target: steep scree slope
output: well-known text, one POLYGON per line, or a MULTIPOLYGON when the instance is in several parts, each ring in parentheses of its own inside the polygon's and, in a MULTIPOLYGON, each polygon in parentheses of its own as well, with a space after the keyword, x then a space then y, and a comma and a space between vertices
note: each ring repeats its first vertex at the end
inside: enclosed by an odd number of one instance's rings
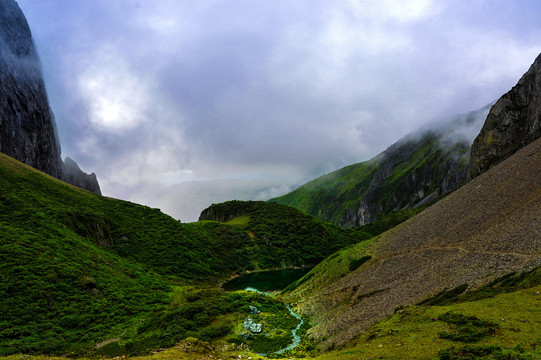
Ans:
POLYGON ((323 262, 306 275, 302 284, 286 296, 286 301, 295 302, 304 315, 310 315, 317 325, 310 330, 311 335, 320 339, 327 338, 327 343, 341 344, 353 338, 382 318, 394 312, 396 307, 416 303, 447 288, 451 289, 466 283, 470 289, 480 286, 504 274, 528 268, 541 264, 541 138, 531 144, 414 217, 376 239, 361 243, 352 248, 343 250, 323 262), (368 255, 372 256, 370 260, 356 269, 348 268, 348 263, 368 255))

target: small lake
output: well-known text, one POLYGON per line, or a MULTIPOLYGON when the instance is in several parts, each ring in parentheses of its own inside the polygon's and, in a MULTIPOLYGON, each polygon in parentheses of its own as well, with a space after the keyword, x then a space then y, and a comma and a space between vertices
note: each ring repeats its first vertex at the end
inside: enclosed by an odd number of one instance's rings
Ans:
POLYGON ((304 269, 282 270, 278 270, 255 272, 235 278, 223 284, 223 289, 229 291, 246 290, 247 288, 256 289, 262 292, 265 292, 281 290, 285 288, 294 281, 299 279, 311 270, 309 267, 304 269))

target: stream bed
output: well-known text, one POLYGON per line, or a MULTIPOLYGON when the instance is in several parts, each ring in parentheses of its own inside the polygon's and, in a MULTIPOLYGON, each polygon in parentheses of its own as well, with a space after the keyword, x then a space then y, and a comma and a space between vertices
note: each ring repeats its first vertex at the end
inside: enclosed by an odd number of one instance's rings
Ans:
MULTIPOLYGON (((294 281, 299 279, 311 270, 309 269, 296 269, 294 270, 278 270, 258 272, 251 273, 247 275, 241 276, 227 282, 222 285, 223 289, 227 291, 247 290, 257 292, 269 296, 269 292, 281 290, 285 288, 294 281)), ((286 347, 274 352, 276 354, 281 354, 293 349, 299 345, 301 339, 296 333, 304 323, 303 319, 291 309, 289 305, 285 305, 292 316, 300 321, 294 330, 290 330, 293 337, 292 343, 286 347)))
POLYGON ((293 316, 299 320, 299 322, 296 328, 291 331, 293 336, 293 340, 291 344, 286 347, 279 350, 274 353, 276 354, 282 354, 287 351, 293 349, 299 345, 301 338, 296 333, 304 323, 303 319, 297 314, 291 310, 290 306, 286 305, 287 308, 291 314, 293 316))

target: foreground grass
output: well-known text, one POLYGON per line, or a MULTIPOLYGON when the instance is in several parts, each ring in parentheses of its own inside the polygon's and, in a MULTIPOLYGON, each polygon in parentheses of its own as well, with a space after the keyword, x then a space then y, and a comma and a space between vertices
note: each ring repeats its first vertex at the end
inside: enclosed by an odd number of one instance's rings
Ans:
MULTIPOLYGON (((438 334, 453 331, 449 325, 437 318, 449 311, 468 316, 472 316, 498 324, 499 326, 495 333, 476 342, 475 346, 488 346, 493 345, 505 349, 509 349, 512 354, 504 359, 541 359, 541 285, 532 288, 473 302, 468 302, 444 306, 416 306, 403 309, 380 322, 342 349, 322 356, 317 359, 439 359, 439 352, 451 347, 460 348, 466 344, 441 338, 438 334)), ((483 359, 493 359, 493 357, 483 357, 483 359)))
MULTIPOLYGON (((541 285, 530 288, 503 294, 477 301, 460 303, 444 306, 414 306, 402 309, 377 324, 344 347, 323 354, 303 353, 303 345, 296 351, 283 356, 288 359, 309 358, 323 360, 396 359, 440 360, 451 359, 505 359, 510 360, 541 359, 541 285), (453 332, 453 326, 442 320, 441 316, 446 313, 459 314, 466 316, 473 316, 481 320, 497 324, 496 331, 471 344, 467 344, 442 338, 442 333, 453 332), (472 349, 485 349, 500 348, 498 355, 451 357, 446 357, 450 348, 460 349, 468 346, 472 349)), ((149 356, 135 357, 141 360, 195 359, 226 359, 241 358, 264 359, 262 356, 221 340, 210 343, 191 338, 182 341, 174 347, 149 356)), ((14 355, 6 359, 48 360, 61 358, 38 356, 33 357, 14 355)))

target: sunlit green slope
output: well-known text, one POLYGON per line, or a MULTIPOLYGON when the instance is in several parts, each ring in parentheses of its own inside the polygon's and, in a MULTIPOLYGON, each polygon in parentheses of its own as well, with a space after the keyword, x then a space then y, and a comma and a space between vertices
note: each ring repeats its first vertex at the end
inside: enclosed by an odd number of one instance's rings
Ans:
MULTIPOLYGON (((218 317, 245 311, 250 301, 247 297, 221 293, 216 286, 232 274, 256 267, 257 250, 252 239, 245 229, 216 222, 182 224, 157 210, 124 201, 99 196, 61 182, 0 153, 0 355, 15 353, 85 353, 93 349, 98 352, 116 346, 112 353, 144 353, 153 348, 171 346, 187 336, 197 336, 208 340, 227 335, 235 325, 218 317), (210 291, 200 290, 210 285, 210 291)), ((280 262, 270 256, 269 263, 280 262)))
POLYGON ((334 172, 322 176, 301 186, 288 194, 269 200, 273 202, 293 206, 308 214, 343 227, 356 227, 371 223, 390 213, 401 210, 414 208, 428 203, 460 187, 466 180, 467 168, 469 161, 470 142, 463 134, 464 129, 472 129, 483 121, 488 111, 487 107, 454 117, 450 122, 437 129, 416 132, 405 137, 371 160, 347 166, 334 172))

